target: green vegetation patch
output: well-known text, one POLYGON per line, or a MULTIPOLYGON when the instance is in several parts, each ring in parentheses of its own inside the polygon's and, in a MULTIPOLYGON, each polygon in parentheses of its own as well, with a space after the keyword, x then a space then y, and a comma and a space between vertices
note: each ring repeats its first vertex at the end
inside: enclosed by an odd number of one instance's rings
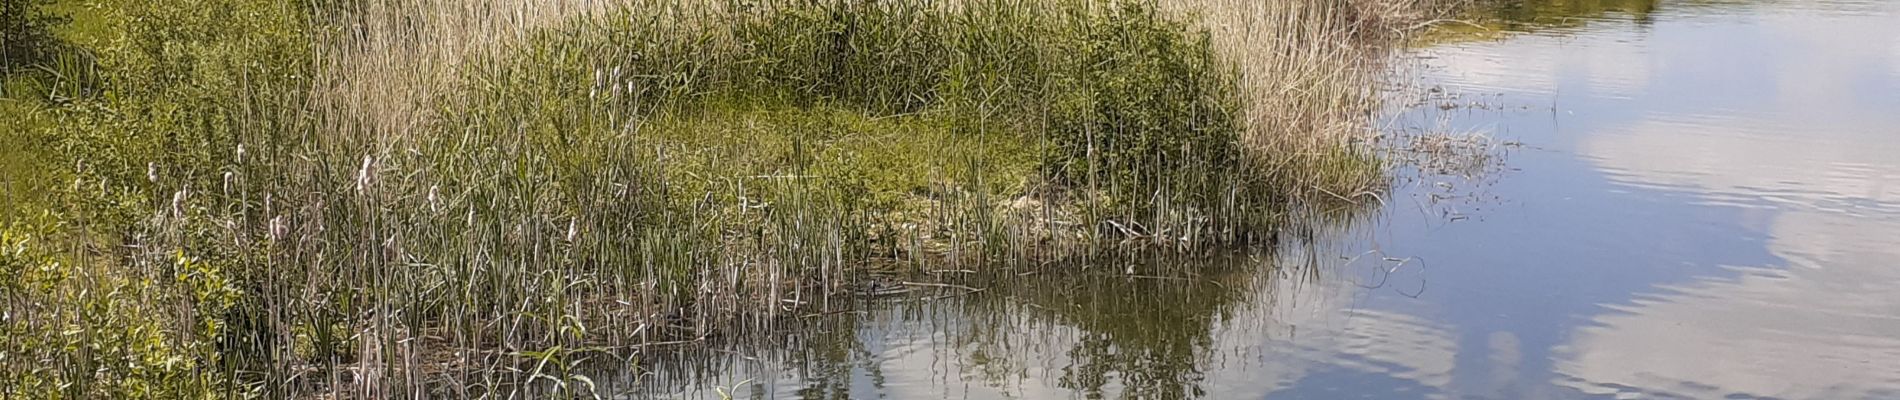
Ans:
MULTIPOLYGON (((1282 192, 1261 176, 1244 148, 1238 69, 1217 58, 1206 32, 1146 1, 819 1, 641 2, 531 30, 457 62, 443 87, 413 88, 357 65, 390 65, 430 44, 369 41, 368 22, 428 23, 407 14, 381 15, 368 2, 244 0, 90 0, 81 39, 62 56, 35 59, 44 76, 7 85, 37 100, 0 104, 0 116, 30 115, 17 137, 31 152, 0 154, 0 168, 38 168, 46 174, 1 183, 47 191, 31 202, 61 205, 19 213, 0 240, 0 297, 11 310, 51 310, 0 321, 8 339, 0 346, 0 392, 72 398, 280 397, 347 390, 325 385, 347 381, 365 397, 411 392, 414 377, 456 367, 489 369, 497 392, 549 380, 569 383, 561 361, 585 348, 706 339, 740 313, 777 315, 849 288, 850 275, 874 264, 975 261, 1026 263, 1145 243, 1175 249, 1255 238, 1284 206, 1282 192), (423 107, 420 119, 399 121, 356 105, 423 107), (393 92, 433 94, 425 99, 352 98, 393 92)), ((1313 166, 1345 175, 1377 164, 1344 150, 1334 163, 1313 166)))
POLYGON ((743 106, 715 103, 690 113, 657 118, 640 124, 637 135, 670 154, 665 180, 682 184, 681 193, 699 193, 716 190, 702 185, 733 182, 737 180, 776 181, 825 180, 848 189, 843 195, 855 197, 873 209, 896 210, 911 196, 928 196, 947 185, 982 180, 986 187, 968 189, 996 193, 1020 193, 1035 171, 1035 147, 1015 133, 992 127, 965 125, 947 117, 927 115, 870 116, 863 113, 836 107, 743 106))
POLYGON ((451 96, 445 109, 462 116, 444 130, 521 131, 543 143, 567 144, 602 137, 628 137, 707 158, 688 161, 665 182, 696 187, 745 177, 803 175, 839 180, 880 207, 903 203, 905 197, 981 177, 986 194, 1000 199, 1030 195, 1041 183, 1090 192, 1112 213, 1146 220, 1170 207, 1212 209, 1220 195, 1257 190, 1243 174, 1248 166, 1238 145, 1242 100, 1236 92, 1237 70, 1218 63, 1205 33, 1159 13, 1154 4, 1069 2, 1033 5, 980 0, 953 7, 912 2, 770 2, 697 13, 675 9, 630 10, 545 31, 492 62, 476 62, 467 79, 471 96, 451 96), (716 171, 694 166, 717 161, 716 171), (467 97, 477 105, 460 113, 467 97))

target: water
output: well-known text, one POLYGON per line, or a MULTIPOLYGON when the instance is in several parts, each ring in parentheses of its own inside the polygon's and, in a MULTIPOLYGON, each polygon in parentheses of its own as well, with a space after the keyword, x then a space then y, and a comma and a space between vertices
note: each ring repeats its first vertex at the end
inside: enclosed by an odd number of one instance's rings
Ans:
POLYGON ((1764 398, 1819 399, 1900 398, 1900 196, 1900 1, 1577 1, 1535 1, 1492 11, 1494 34, 1442 38, 1403 57, 1419 65, 1432 97, 1422 106, 1393 114, 1393 127, 1420 143, 1471 147, 1493 158, 1474 165, 1410 167, 1376 214, 1286 234, 1280 249, 1196 262, 1198 274, 1146 275, 1153 265, 1096 265, 1085 271, 971 279, 961 282, 983 292, 921 287, 909 296, 863 302, 858 312, 812 316, 776 335, 691 353, 650 356, 610 381, 643 380, 630 396, 673 398, 1020 398, 1764 398), (1484 135, 1489 141, 1448 140, 1435 131, 1484 135))

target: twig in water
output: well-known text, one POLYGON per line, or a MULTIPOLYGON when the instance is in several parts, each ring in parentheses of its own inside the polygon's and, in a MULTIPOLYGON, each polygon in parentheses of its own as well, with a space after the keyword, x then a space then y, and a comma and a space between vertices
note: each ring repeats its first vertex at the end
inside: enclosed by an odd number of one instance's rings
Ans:
POLYGON ((910 282, 901 282, 901 284, 909 286, 920 286, 931 287, 952 288, 970 291, 981 291, 986 289, 982 289, 959 285, 936 283, 930 283, 910 282))

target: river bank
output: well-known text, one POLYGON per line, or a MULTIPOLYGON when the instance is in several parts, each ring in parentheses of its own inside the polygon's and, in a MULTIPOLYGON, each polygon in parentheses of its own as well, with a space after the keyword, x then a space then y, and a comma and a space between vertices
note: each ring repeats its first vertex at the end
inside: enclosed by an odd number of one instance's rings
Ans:
POLYGON ((6 182, 38 194, 14 207, 6 232, 7 359, 5 392, 90 397, 196 397, 210 394, 408 396, 464 385, 499 394, 550 381, 554 390, 584 395, 591 381, 566 369, 586 355, 732 335, 788 315, 831 312, 833 299, 862 292, 866 274, 969 269, 1025 270, 1150 254, 1190 254, 1209 247, 1271 243, 1275 226, 1300 199, 1365 200, 1384 183, 1383 163, 1359 139, 1378 105, 1383 51, 1446 4, 1386 1, 1222 2, 749 2, 705 5, 633 1, 605 6, 498 1, 389 3, 210 0, 158 2, 84 1, 88 33, 70 35, 66 55, 7 92, 14 121, 28 121, 8 140, 30 150, 32 172, 6 182))

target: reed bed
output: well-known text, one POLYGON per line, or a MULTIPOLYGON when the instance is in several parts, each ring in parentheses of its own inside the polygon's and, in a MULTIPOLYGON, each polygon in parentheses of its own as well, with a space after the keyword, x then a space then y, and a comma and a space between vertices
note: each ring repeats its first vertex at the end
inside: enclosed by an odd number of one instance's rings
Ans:
POLYGON ((1381 52, 1400 27, 1445 5, 1400 0, 826 1, 224 0, 96 1, 120 36, 86 50, 99 62, 67 75, 93 83, 42 111, 57 122, 37 129, 37 140, 59 159, 53 212, 8 222, 0 253, 7 311, 0 325, 0 394, 43 398, 592 396, 595 382, 572 367, 592 358, 637 356, 646 349, 762 330, 790 315, 843 309, 861 274, 926 268, 1021 270, 1155 252, 1189 255, 1210 247, 1269 242, 1275 225, 1301 197, 1366 197, 1385 180, 1378 160, 1354 142, 1376 106, 1381 52))

